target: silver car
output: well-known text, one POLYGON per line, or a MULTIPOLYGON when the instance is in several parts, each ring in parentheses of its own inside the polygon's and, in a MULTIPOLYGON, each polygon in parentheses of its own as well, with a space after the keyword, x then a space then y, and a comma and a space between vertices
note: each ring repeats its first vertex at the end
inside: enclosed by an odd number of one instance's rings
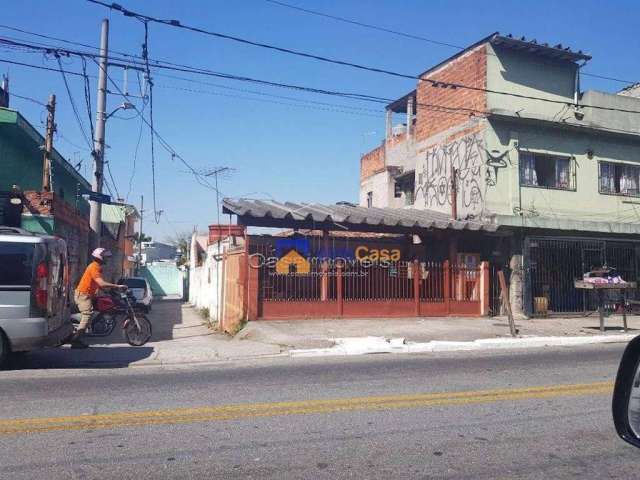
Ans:
POLYGON ((153 295, 150 284, 145 277, 129 277, 120 279, 117 283, 121 285, 126 285, 135 298, 137 304, 143 307, 146 312, 150 312, 152 307, 153 295))
POLYGON ((0 226, 0 368, 5 364, 10 353, 27 351, 46 346, 59 346, 73 333, 73 327, 69 317, 68 304, 69 287, 67 250, 65 241, 57 237, 36 235, 20 229, 0 226))

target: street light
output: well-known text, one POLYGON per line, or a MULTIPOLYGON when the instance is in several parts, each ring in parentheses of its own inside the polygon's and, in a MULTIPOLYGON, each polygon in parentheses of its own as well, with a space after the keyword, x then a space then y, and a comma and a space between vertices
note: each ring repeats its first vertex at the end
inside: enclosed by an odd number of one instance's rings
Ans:
POLYGON ((121 110, 126 110, 135 109, 135 107, 132 103, 128 102, 124 102, 120 105, 105 117, 105 121, 108 119, 118 111, 121 110))

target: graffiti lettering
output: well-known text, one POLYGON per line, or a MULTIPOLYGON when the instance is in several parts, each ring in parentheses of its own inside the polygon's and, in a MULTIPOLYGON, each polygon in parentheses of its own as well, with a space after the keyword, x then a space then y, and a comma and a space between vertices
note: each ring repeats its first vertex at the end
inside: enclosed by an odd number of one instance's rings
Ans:
POLYGON ((436 145, 427 151, 418 166, 418 172, 422 179, 422 183, 416 186, 416 204, 422 203, 424 208, 449 212, 451 203, 451 172, 454 167, 457 171, 457 189, 460 214, 469 217, 478 215, 482 212, 483 195, 480 187, 481 181, 481 168, 484 163, 483 156, 484 152, 482 136, 476 134, 471 134, 446 144, 436 145))

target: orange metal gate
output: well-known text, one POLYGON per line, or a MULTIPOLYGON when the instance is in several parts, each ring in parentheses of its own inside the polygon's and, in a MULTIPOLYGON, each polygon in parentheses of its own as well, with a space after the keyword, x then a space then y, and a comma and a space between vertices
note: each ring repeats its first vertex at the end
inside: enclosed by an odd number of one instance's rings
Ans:
POLYGON ((384 317, 443 316, 478 316, 487 314, 489 306, 489 270, 487 262, 482 262, 479 268, 451 265, 448 261, 427 263, 402 261, 381 263, 340 261, 303 264, 301 271, 298 265, 290 270, 277 270, 267 265, 261 265, 257 257, 252 255, 249 260, 248 271, 248 319, 357 318, 384 317))

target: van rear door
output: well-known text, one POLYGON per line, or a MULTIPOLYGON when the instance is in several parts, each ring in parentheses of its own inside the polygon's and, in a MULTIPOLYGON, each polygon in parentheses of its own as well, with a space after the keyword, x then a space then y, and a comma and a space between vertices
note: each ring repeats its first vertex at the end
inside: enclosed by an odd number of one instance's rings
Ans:
POLYGON ((1 241, 0 246, 0 318, 28 318, 30 314, 31 292, 35 256, 39 245, 35 243, 17 242, 9 242, 1 241))
POLYGON ((48 283, 47 287, 48 293, 48 323, 50 332, 54 331, 63 326, 64 322, 68 320, 68 278, 67 251, 65 242, 60 239, 54 239, 47 242, 48 252, 48 283))

